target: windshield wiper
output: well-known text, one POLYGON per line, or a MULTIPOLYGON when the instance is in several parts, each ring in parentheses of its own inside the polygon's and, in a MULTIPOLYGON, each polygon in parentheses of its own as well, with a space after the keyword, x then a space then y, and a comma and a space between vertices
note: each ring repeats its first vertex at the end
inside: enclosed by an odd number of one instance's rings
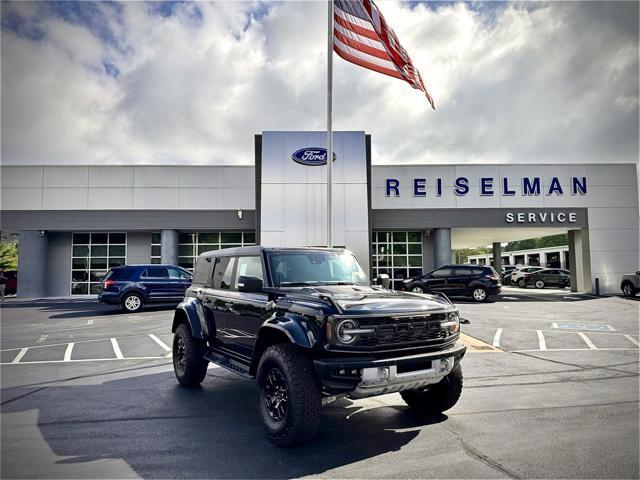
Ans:
POLYGON ((337 281, 328 281, 330 282, 325 282, 322 284, 329 285, 357 285, 357 284, 353 282, 337 281))

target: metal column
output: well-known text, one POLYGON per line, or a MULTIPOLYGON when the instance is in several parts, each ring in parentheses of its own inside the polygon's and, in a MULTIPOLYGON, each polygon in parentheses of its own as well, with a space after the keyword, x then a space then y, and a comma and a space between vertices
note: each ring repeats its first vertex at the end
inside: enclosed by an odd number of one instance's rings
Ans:
POLYGON ((161 230, 161 264, 167 264, 178 265, 179 235, 178 230, 161 230))
POLYGON ((48 243, 46 232, 42 231, 20 231, 18 241, 18 278, 17 293, 18 297, 27 298, 41 298, 46 296, 47 249, 48 243))

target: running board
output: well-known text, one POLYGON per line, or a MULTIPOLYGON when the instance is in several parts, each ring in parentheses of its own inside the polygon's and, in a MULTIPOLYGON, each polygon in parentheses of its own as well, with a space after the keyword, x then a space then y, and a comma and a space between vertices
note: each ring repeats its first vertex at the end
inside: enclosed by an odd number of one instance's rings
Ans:
POLYGON ((246 378, 254 378, 249 373, 247 366, 233 359, 228 356, 221 353, 209 350, 205 353, 204 358, 210 362, 211 362, 246 378))

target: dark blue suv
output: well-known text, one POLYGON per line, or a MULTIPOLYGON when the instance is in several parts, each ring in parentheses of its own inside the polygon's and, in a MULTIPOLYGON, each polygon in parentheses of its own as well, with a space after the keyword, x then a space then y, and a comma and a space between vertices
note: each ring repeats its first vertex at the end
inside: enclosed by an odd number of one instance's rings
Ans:
POLYGON ((145 303, 178 303, 184 298, 185 292, 192 282, 192 274, 183 268, 172 265, 154 265, 130 265, 112 268, 103 279, 98 300, 106 304, 119 304, 125 312, 135 312, 141 310, 145 303))

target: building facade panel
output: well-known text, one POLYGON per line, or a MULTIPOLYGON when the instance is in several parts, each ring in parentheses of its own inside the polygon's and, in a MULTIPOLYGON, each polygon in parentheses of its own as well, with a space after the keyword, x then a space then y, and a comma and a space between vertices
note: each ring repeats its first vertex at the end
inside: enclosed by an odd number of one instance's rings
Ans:
POLYGON ((31 188, 41 188, 43 184, 44 168, 43 166, 3 166, 1 170, 1 184, 2 188, 31 188))

